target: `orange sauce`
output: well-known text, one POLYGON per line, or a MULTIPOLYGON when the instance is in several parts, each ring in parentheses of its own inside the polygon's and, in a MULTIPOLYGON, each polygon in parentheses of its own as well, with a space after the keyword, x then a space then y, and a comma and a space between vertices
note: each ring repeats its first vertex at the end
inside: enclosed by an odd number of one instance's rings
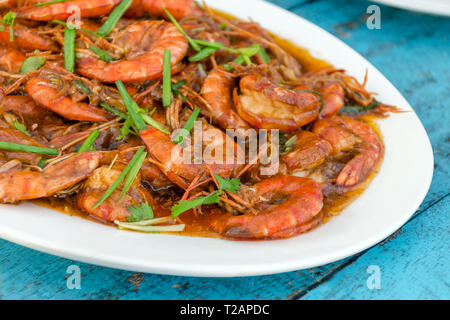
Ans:
MULTIPOLYGON (((353 190, 344 192, 335 192, 326 197, 324 203, 324 207, 321 213, 321 217, 322 223, 326 223, 331 218, 341 213, 343 209, 347 206, 363 193, 378 172, 378 167, 369 177, 366 181, 353 190)), ((291 42, 275 35, 271 35, 276 43, 282 48, 288 52, 300 62, 305 72, 313 72, 331 66, 328 62, 315 58, 305 49, 297 46, 291 42)), ((193 213, 185 213, 177 219, 177 223, 184 223, 186 227, 185 231, 178 233, 171 233, 186 236, 205 237, 220 238, 220 235, 212 231, 208 224, 208 219, 200 218, 193 213)), ((69 215, 84 218, 96 223, 104 223, 93 217, 87 215, 79 210, 73 202, 69 202, 62 200, 57 200, 40 199, 31 201, 35 204, 59 211, 69 215)), ((169 205, 166 199, 160 201, 161 203, 160 207, 154 209, 156 217, 168 216, 170 213, 169 205)), ((371 125, 381 137, 378 129, 374 121, 377 118, 365 115, 363 120, 371 125)), ((224 13, 218 13, 224 17, 230 19, 235 19, 224 13)), ((113 224, 109 223, 108 224, 113 226, 113 224)))

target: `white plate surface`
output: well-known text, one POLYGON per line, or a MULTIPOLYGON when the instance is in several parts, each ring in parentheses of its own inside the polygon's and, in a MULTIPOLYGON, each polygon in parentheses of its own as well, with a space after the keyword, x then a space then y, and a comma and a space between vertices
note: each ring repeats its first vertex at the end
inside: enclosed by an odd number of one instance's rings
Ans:
POLYGON ((370 0, 380 3, 404 9, 416 11, 424 13, 428 13, 437 15, 450 16, 450 0, 370 0))
MULTIPOLYGON (((408 220, 424 199, 431 182, 433 170, 433 156, 431 146, 425 130, 414 112, 393 115, 379 122, 386 146, 385 160, 378 175, 367 190, 339 216, 309 233, 285 240, 254 242, 238 242, 213 239, 127 232, 25 203, 18 206, 0 205, 0 237, 22 245, 52 254, 98 265, 143 272, 192 276, 245 276, 278 273, 323 265, 355 254, 379 242, 394 232, 408 220)), ((347 70, 359 79, 363 79, 366 68, 369 72, 368 90, 378 92, 381 101, 398 106, 405 110, 412 110, 408 103, 387 79, 368 62, 353 50, 328 33, 307 21, 273 5, 259 0, 208 0, 209 5, 243 19, 250 17, 271 31, 309 49, 313 54, 347 70)))

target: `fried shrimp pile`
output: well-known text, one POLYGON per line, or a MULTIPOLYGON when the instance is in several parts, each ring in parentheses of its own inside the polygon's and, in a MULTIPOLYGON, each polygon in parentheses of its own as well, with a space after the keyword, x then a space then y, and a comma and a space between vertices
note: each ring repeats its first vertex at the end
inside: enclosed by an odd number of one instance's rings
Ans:
POLYGON ((237 240, 255 240, 287 238, 311 230, 324 222, 334 205, 342 206, 340 199, 349 194, 359 194, 367 186, 383 159, 384 145, 372 119, 397 110, 378 101, 355 78, 323 61, 316 66, 297 59, 292 49, 282 45, 256 23, 230 19, 191 0, 74 0, 62 1, 26 0, 1 2, 0 10, 0 204, 14 204, 31 199, 56 209, 67 208, 79 214, 125 230, 148 232, 168 232, 237 240))

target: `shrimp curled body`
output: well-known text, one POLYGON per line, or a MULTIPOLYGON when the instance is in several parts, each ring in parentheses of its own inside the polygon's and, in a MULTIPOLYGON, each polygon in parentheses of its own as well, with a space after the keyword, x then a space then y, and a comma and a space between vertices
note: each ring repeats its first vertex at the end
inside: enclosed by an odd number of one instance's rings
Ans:
POLYGON ((323 206, 323 198, 321 187, 314 181, 310 179, 291 176, 280 176, 265 180, 254 185, 253 187, 256 196, 259 200, 255 207, 261 207, 259 214, 250 213, 239 216, 234 216, 230 214, 221 214, 211 223, 211 227, 217 232, 226 237, 238 240, 256 240, 282 238, 290 237, 309 230, 319 223, 317 217, 323 206))
POLYGON ((108 83, 112 83, 118 80, 125 82, 137 82, 156 79, 162 77, 164 56, 165 50, 170 50, 171 54, 171 65, 174 66, 183 59, 187 52, 188 48, 188 44, 185 38, 177 29, 174 25, 168 22, 160 21, 145 21, 133 24, 124 29, 121 34, 115 39, 114 43, 120 47, 124 48, 127 52, 125 59, 114 61, 107 63, 93 56, 86 56, 77 60, 77 72, 86 77, 108 83))

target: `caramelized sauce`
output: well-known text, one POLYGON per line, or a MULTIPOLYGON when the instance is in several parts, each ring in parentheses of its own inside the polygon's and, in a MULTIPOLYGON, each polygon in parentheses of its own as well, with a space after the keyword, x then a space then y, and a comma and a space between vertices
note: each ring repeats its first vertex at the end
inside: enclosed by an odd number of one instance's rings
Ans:
MULTIPOLYGON (((350 191, 339 191, 338 187, 333 190, 324 190, 324 206, 321 213, 322 223, 325 223, 333 217, 341 213, 343 209, 360 196, 369 185, 378 172, 378 167, 369 177, 366 181, 350 191)), ((304 72, 313 72, 331 66, 328 62, 316 58, 311 55, 308 50, 297 46, 291 42, 275 35, 271 35, 277 44, 297 59, 302 65, 304 72)), ((178 233, 169 233, 187 236, 203 237, 220 238, 221 236, 211 230, 208 224, 208 219, 199 217, 194 212, 181 215, 175 223, 184 223, 186 227, 185 231, 178 233)), ((79 210, 73 200, 69 201, 53 199, 40 199, 31 201, 37 205, 56 210, 69 215, 83 218, 94 222, 112 225, 112 223, 107 223, 84 213, 79 210)), ((171 203, 167 201, 167 198, 160 198, 158 202, 158 208, 154 208, 155 217, 161 217, 170 215, 170 211, 171 203)), ((359 117, 372 126, 380 136, 379 130, 374 121, 377 117, 371 116, 359 117)), ((227 14, 215 11, 215 12, 228 19, 236 19, 227 14)))

